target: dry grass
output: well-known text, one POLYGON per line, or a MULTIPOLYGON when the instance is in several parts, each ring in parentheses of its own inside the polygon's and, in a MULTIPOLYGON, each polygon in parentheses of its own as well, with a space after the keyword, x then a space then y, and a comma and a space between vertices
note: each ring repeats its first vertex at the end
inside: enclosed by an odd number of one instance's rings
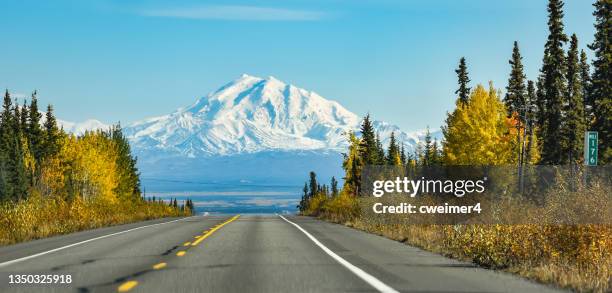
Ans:
POLYGON ((165 204, 145 202, 125 203, 112 203, 101 200, 84 201, 80 197, 70 201, 57 197, 43 198, 39 196, 32 196, 26 200, 15 203, 9 202, 0 204, 0 245, 5 245, 62 234, 95 228, 164 217, 179 216, 183 215, 180 211, 165 204))
POLYGON ((612 288, 612 225, 610 225, 610 187, 596 184, 589 188, 577 190, 577 193, 585 196, 577 196, 561 186, 548 192, 546 201, 543 206, 537 207, 511 200, 498 203, 497 210, 503 211, 502 217, 508 220, 519 215, 533 217, 532 219, 517 219, 522 224, 478 224, 448 225, 412 224, 410 216, 403 214, 376 214, 359 211, 359 205, 372 207, 373 198, 361 198, 341 197, 324 202, 318 201, 319 212, 315 213, 321 218, 373 233, 448 256, 471 261, 484 267, 509 271, 531 279, 582 292, 609 292, 612 288), (560 225, 554 223, 555 218, 562 214, 567 218, 580 216, 575 207, 587 208, 590 213, 599 216, 602 224, 560 225), (354 212, 357 205, 358 212, 354 212))

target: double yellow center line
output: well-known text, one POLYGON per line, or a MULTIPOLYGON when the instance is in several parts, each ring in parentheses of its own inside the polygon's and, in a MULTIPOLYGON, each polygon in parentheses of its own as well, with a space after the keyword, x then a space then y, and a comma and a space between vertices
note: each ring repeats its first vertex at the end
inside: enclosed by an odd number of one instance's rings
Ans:
MULTIPOLYGON (((215 226, 212 229, 204 231, 202 235, 198 235, 194 237, 196 240, 192 242, 185 242, 182 246, 196 246, 205 239, 224 226, 234 221, 240 217, 240 215, 237 215, 215 226)), ((129 291, 138 285, 138 282, 134 280, 130 280, 120 285, 117 289, 118 292, 127 292, 129 291)), ((153 266, 153 270, 159 270, 164 268, 168 265, 164 261, 153 266)), ((181 250, 176 253, 177 256, 181 257, 185 255, 187 251, 181 250)))

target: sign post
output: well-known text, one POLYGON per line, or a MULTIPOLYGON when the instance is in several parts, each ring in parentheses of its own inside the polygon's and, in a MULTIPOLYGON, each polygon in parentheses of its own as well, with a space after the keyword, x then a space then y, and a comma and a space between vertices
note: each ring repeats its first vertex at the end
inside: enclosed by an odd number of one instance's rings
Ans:
POLYGON ((584 148, 584 161, 586 166, 597 166, 598 152, 598 132, 594 131, 585 131, 584 148))
POLYGON ((585 164, 583 175, 583 183, 586 188, 588 181, 588 167, 593 166, 597 166, 598 146, 598 132, 594 131, 586 131, 584 139, 584 166, 585 164))

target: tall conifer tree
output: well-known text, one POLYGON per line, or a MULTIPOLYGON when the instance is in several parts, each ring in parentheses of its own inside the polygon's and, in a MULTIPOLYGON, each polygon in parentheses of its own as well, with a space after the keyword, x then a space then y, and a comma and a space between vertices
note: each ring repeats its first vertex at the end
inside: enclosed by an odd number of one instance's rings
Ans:
POLYGON ((454 93, 457 94, 462 105, 464 105, 468 103, 470 93, 470 89, 469 84, 470 80, 468 74, 466 61, 465 57, 461 57, 459 63, 458 67, 455 71, 458 77, 458 82, 459 88, 454 93))
POLYGON ((37 93, 35 90, 31 99, 29 110, 28 121, 27 137, 30 144, 30 148, 36 160, 40 161, 42 158, 44 150, 44 144, 43 132, 40 123, 42 115, 40 114, 38 106, 37 93))
POLYGON ((527 121, 527 130, 528 144, 525 151, 525 163, 528 164, 532 161, 534 144, 533 146, 534 129, 537 123, 536 119, 537 107, 535 104, 537 100, 536 88, 533 81, 529 80, 527 84, 527 97, 526 101, 527 109, 526 117, 527 121))
POLYGON ((587 128, 590 124, 592 120, 592 102, 590 96, 590 84, 591 86, 590 68, 588 62, 587 56, 584 50, 581 50, 580 59, 580 78, 582 83, 583 91, 583 100, 585 116, 585 120, 587 128))
POLYGON ((378 163, 379 161, 377 149, 378 149, 375 132, 369 114, 365 116, 361 125, 361 143, 360 150, 361 156, 365 165, 373 165, 378 163))
POLYGON ((566 73, 567 85, 567 89, 565 95, 565 114, 563 126, 564 132, 562 144, 565 155, 561 161, 571 164, 575 164, 579 159, 580 154, 583 147, 583 136, 586 129, 585 124, 585 120, 583 100, 583 87, 581 77, 581 72, 578 47, 578 41, 577 37, 574 33, 571 38, 567 59, 567 69, 566 73))
POLYGON ((399 150, 395 136, 394 132, 391 132, 390 136, 390 140, 387 152, 386 164, 392 166, 399 165, 399 150))
POLYGON ((51 156, 58 152, 60 146, 59 144, 60 132, 58 128, 56 119, 53 113, 53 108, 50 103, 47 107, 47 111, 45 115, 46 117, 44 125, 44 156, 51 156))
POLYGON ((600 163, 608 163, 612 162, 612 46, 611 42, 612 30, 612 2, 608 0, 598 0, 594 4, 595 10, 593 14, 595 17, 595 35, 593 43, 588 47, 594 51, 594 58, 592 62, 593 71, 589 96, 591 102, 593 106, 593 112, 594 119, 592 129, 599 132, 599 153, 600 163))
POLYGON ((517 43, 515 40, 512 54, 512 58, 508 61, 511 66, 511 70, 507 88, 507 93, 504 100, 508 113, 508 117, 511 117, 514 112, 517 112, 522 118, 525 104, 526 94, 525 82, 526 78, 522 62, 522 57, 517 43))
POLYGON ((546 101, 546 110, 543 128, 542 161, 547 164, 560 164, 564 154, 559 146, 559 142, 563 140, 562 126, 563 112, 563 100, 566 89, 565 78, 565 57, 563 46, 567 41, 567 37, 563 31, 563 0, 549 0, 548 7, 549 19, 548 21, 549 33, 547 41, 545 45, 545 54, 542 71, 543 77, 544 94, 546 101))

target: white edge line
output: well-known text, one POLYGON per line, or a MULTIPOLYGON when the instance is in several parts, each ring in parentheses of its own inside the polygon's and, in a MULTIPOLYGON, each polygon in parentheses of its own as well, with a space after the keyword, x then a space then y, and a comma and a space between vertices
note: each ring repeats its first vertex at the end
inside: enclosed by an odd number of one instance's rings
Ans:
POLYGON ((324 245, 308 232, 297 224, 287 219, 281 215, 277 215, 285 221, 293 225, 302 232, 311 240, 325 252, 330 256, 349 270, 363 280, 376 289, 380 292, 391 293, 398 293, 398 291, 387 285, 378 279, 352 264, 336 254, 324 245))
POLYGON ((188 218, 183 218, 166 222, 153 224, 134 228, 101 236, 82 241, 64 246, 31 255, 12 260, 0 263, 0 268, 4 267, 27 260, 35 258, 44 255, 55 252, 86 243, 97 240, 113 236, 118 235, 137 230, 145 228, 150 227, 167 224, 187 219, 192 217, 186 217, 188 218))

